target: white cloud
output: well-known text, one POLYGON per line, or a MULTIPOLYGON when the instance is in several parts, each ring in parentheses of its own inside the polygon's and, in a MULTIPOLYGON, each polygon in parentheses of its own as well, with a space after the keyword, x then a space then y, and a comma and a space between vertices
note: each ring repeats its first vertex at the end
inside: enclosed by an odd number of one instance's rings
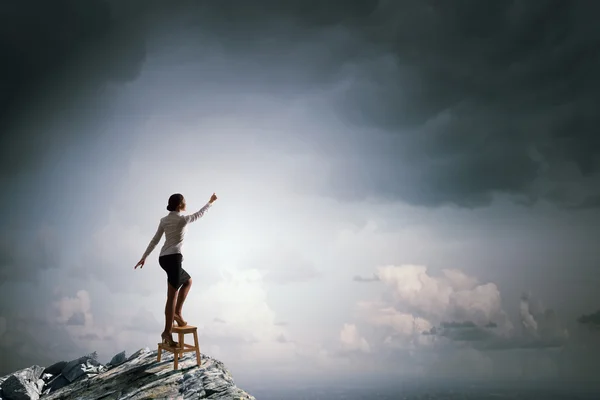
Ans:
POLYGON ((64 297, 53 303, 58 314, 57 319, 60 323, 65 323, 75 315, 80 313, 84 315, 84 326, 88 327, 93 324, 93 318, 90 310, 91 308, 91 303, 89 293, 84 290, 79 290, 74 297, 64 297))
POLYGON ((386 348, 393 348, 400 349, 411 348, 418 345, 425 346, 431 341, 431 337, 426 337, 422 333, 429 330, 434 327, 430 321, 407 312, 398 311, 393 307, 381 301, 360 301, 356 307, 356 314, 358 319, 368 326, 376 330, 371 334, 379 338, 374 342, 386 348))
POLYGON ((111 346, 114 345, 109 341, 114 338, 115 332, 127 329, 127 325, 119 320, 119 330, 114 326, 96 322, 92 310, 92 299, 88 291, 82 289, 76 292, 75 296, 64 296, 52 302, 51 308, 51 312, 47 314, 48 323, 58 327, 66 329, 72 340, 79 345, 84 348, 92 346, 95 348, 89 352, 96 350, 97 352, 110 351, 114 351, 111 346))
MULTIPOLYGON (((521 302, 522 319, 521 323, 535 333, 533 339, 523 336, 520 330, 516 329, 503 308, 500 292, 494 282, 483 283, 459 270, 443 270, 437 275, 431 274, 425 266, 414 265, 390 266, 379 267, 374 274, 383 286, 379 298, 359 301, 356 305, 355 322, 345 324, 342 328, 339 341, 341 347, 351 349, 368 349, 374 358, 399 368, 409 369, 411 373, 441 374, 448 377, 465 376, 492 377, 498 362, 487 350, 514 349, 526 348, 543 350, 561 346, 567 334, 552 311, 541 308, 538 313, 531 313, 526 301, 521 302), (400 354, 397 358, 389 354, 400 354)), ((550 375, 554 370, 550 367, 538 368, 550 375)), ((527 362, 550 365, 541 359, 527 362)), ((513 361, 518 366, 522 359, 513 357, 513 361)))
POLYGON ((535 301, 528 295, 523 295, 520 300, 519 307, 521 322, 527 333, 534 338, 549 341, 555 341, 559 342, 567 339, 570 336, 568 330, 564 328, 558 319, 554 311, 550 309, 545 309, 541 303, 535 301))
POLYGON ((525 299, 521 299, 520 304, 520 315, 522 319, 522 324, 527 330, 529 332, 537 336, 538 325, 534 318, 531 314, 529 310, 529 302, 525 299))
POLYGON ((400 267, 388 266, 379 268, 377 274, 381 282, 392 288, 391 295, 395 303, 402 304, 404 308, 416 310, 425 316, 430 317, 439 317, 445 313, 450 304, 450 296, 454 289, 445 281, 431 277, 427 273, 427 268, 423 266, 407 265, 400 267))
POLYGON ((387 266, 378 268, 376 274, 380 281, 386 286, 387 290, 384 294, 388 303, 397 309, 423 319, 434 325, 447 321, 470 321, 481 324, 485 324, 491 321, 497 324, 500 329, 509 330, 513 328, 502 307, 500 294, 496 285, 492 283, 480 284, 476 279, 456 270, 443 270, 441 276, 434 276, 429 273, 427 267, 416 265, 405 265, 401 266, 387 266))
POLYGON ((361 336, 358 331, 356 325, 352 324, 344 324, 341 330, 340 335, 340 341, 342 345, 344 350, 354 351, 357 350, 366 353, 370 353, 370 347, 366 339, 361 336))
POLYGON ((506 326, 509 322, 502 308, 500 292, 496 285, 492 283, 488 283, 479 285, 470 290, 461 290, 453 292, 450 297, 450 315, 459 320, 469 320, 478 324, 484 325, 491 321, 499 325, 500 329, 505 328, 512 329, 512 324, 506 326))
POLYGON ((263 286, 261 273, 256 270, 230 270, 225 272, 220 280, 201 293, 197 301, 202 304, 201 308, 210 314, 203 319, 211 319, 217 318, 227 321, 226 325, 222 323, 206 325, 205 333, 220 336, 232 335, 241 337, 250 341, 256 341, 274 337, 283 332, 281 327, 275 325, 275 314, 267 303, 267 293, 263 286))
POLYGON ((444 276, 450 285, 457 290, 471 290, 476 287, 479 283, 478 279, 467 275, 463 272, 459 270, 455 269, 445 269, 441 271, 444 276))

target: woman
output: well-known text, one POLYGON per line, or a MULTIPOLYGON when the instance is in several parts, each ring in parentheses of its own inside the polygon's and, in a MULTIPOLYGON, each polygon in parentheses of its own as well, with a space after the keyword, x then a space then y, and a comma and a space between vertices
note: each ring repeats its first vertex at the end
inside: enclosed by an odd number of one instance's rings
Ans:
POLYGON ((179 344, 172 339, 171 331, 174 319, 180 327, 188 324, 182 317, 182 307, 191 286, 192 280, 190 276, 182 267, 183 258, 182 253, 183 243, 188 224, 201 218, 211 206, 213 202, 217 200, 217 196, 213 193, 208 203, 197 212, 189 215, 182 215, 181 212, 186 210, 186 204, 183 195, 177 193, 170 196, 166 210, 170 211, 168 215, 160 219, 159 225, 155 235, 151 240, 141 259, 134 268, 142 268, 148 255, 153 251, 164 233, 166 238, 159 256, 159 263, 167 275, 168 290, 165 311, 165 328, 161 335, 162 343, 174 347, 179 344))

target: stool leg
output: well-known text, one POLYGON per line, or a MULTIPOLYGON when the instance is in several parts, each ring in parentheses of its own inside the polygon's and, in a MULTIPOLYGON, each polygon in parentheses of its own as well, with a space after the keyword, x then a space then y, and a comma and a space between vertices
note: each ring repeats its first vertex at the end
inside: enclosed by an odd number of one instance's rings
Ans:
POLYGON ((179 347, 183 349, 185 347, 184 344, 185 339, 184 337, 184 333, 179 332, 178 334, 179 342, 179 347))
POLYGON ((174 369, 177 370, 178 370, 179 353, 176 349, 174 352, 174 369))
POLYGON ((197 334, 197 330, 193 332, 195 348, 197 364, 199 366, 201 366, 201 358, 200 354, 199 343, 197 334))
POLYGON ((160 362, 161 361, 162 349, 160 345, 158 345, 157 362, 160 362))

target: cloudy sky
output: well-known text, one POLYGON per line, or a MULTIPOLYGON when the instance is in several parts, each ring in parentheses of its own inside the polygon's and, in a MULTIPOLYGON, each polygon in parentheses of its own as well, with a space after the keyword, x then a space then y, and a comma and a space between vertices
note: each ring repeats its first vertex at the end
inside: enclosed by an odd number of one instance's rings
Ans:
POLYGON ((157 261, 162 241, 141 271, 133 269, 154 233, 171 193, 184 193, 190 213, 203 206, 214 191, 220 197, 214 207, 189 229, 183 263, 195 280, 184 309, 185 319, 198 326, 203 351, 225 362, 239 382, 259 382, 268 373, 280 381, 355 376, 396 376, 432 378, 545 379, 586 380, 600 367, 600 310, 598 229, 600 222, 600 140, 596 110, 600 100, 600 27, 596 20, 600 3, 592 1, 267 1, 182 1, 170 7, 159 1, 76 0, 4 2, 0 9, 0 132, 0 182, 2 187, 0 229, 0 376, 35 363, 43 365, 96 351, 105 363, 117 352, 156 346, 163 328, 167 280, 157 261))

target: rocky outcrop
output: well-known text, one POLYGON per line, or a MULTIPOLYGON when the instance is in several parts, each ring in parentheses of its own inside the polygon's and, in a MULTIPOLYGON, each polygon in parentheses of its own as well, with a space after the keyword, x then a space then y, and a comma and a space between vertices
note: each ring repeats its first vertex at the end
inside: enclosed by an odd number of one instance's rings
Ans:
POLYGON ((16 372, 7 377, 3 377, 0 388, 1 388, 0 396, 5 399, 12 400, 27 400, 31 399, 36 400, 40 397, 41 390, 45 382, 41 378, 44 368, 36 365, 16 372))
POLYGON ((35 365, 0 378, 0 400, 29 400, 122 399, 132 400, 153 399, 217 399, 256 400, 253 396, 236 387, 231 375, 222 362, 205 355, 201 354, 202 366, 198 368, 194 353, 187 353, 180 359, 178 371, 173 369, 173 353, 163 352, 161 363, 157 362, 157 352, 144 347, 126 359, 124 351, 118 354, 106 365, 99 364, 94 353, 68 362, 62 361, 45 368, 35 365))

